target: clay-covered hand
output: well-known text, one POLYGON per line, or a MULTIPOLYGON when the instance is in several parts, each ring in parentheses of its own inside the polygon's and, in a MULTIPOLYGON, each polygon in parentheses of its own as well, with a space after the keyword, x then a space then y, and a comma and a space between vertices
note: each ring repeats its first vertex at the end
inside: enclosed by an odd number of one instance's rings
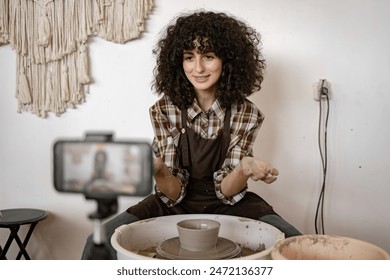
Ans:
POLYGON ((277 169, 267 162, 259 158, 251 157, 243 157, 240 163, 242 170, 243 174, 250 177, 252 180, 256 181, 261 180, 269 184, 275 181, 276 180, 279 173, 277 169))
POLYGON ((172 200, 175 201, 179 198, 181 191, 181 186, 179 180, 174 176, 173 176, 171 172, 167 166, 163 161, 162 158, 158 157, 159 158, 155 158, 153 163, 154 167, 154 178, 159 189, 163 194, 172 200))

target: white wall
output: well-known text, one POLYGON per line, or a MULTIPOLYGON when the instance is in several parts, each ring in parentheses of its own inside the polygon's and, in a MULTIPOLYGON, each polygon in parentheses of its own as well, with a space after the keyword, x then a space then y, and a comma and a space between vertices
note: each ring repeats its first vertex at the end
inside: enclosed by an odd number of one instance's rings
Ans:
MULTIPOLYGON (((251 98, 267 116, 256 143, 256 154, 270 161, 280 172, 279 178, 272 186, 261 183, 251 184, 251 189, 262 195, 284 217, 305 233, 314 233, 314 218, 321 182, 321 166, 317 143, 318 103, 312 99, 312 84, 322 78, 328 79, 333 85, 328 133, 328 182, 325 203, 325 233, 349 236, 374 243, 390 252, 390 197, 389 130, 386 123, 389 119, 390 59, 388 48, 390 44, 389 19, 390 2, 386 0, 330 0, 326 1, 300 0, 293 1, 271 0, 220 1, 214 0, 185 1, 181 0, 155 0, 155 7, 147 22, 147 30, 139 40, 120 45, 93 38, 90 44, 91 69, 94 82, 85 103, 59 117, 51 115, 45 120, 28 113, 18 114, 15 93, 15 54, 9 45, 0 47, 0 160, 0 208, 31 207, 45 209, 50 212, 49 218, 39 224, 27 248, 33 259, 79 259, 85 239, 92 229, 92 225, 86 216, 95 209, 95 204, 78 195, 62 194, 55 191, 52 182, 51 146, 58 137, 82 137, 87 130, 113 130, 117 138, 140 138, 150 140, 152 135, 147 109, 157 99, 150 89, 154 62, 151 51, 160 30, 180 11, 203 8, 229 12, 245 19, 262 33, 263 39, 263 51, 269 65, 262 91, 251 98)), ((119 200, 121 210, 136 202, 137 198, 123 198, 119 200)), ((1 245, 5 242, 7 231, 1 228, 1 245)))

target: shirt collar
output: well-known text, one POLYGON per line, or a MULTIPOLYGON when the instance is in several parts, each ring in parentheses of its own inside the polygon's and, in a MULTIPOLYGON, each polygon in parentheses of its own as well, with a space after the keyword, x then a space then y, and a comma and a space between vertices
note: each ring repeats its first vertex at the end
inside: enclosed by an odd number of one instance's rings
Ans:
MULTIPOLYGON (((213 114, 215 114, 217 118, 218 118, 222 121, 224 120, 225 112, 225 111, 221 105, 221 104, 218 99, 216 99, 210 108, 206 113, 210 115, 213 114)), ((202 113, 202 110, 199 105, 196 99, 195 99, 192 105, 188 110, 188 114, 190 119, 189 121, 191 122, 194 119, 200 114, 202 113)))

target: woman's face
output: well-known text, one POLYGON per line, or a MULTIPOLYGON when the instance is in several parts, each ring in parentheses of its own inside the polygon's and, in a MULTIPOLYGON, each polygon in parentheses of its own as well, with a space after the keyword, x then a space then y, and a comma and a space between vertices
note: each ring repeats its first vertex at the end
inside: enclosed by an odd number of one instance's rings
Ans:
POLYGON ((222 60, 216 56, 214 52, 205 52, 201 53, 196 49, 192 50, 184 51, 183 56, 183 68, 186 76, 195 89, 196 93, 201 93, 216 94, 217 88, 217 83, 221 75, 222 71, 222 60))

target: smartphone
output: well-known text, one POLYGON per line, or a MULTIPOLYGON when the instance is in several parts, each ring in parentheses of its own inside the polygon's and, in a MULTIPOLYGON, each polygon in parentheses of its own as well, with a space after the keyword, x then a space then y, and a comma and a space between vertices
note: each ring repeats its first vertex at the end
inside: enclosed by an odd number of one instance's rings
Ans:
POLYGON ((80 193, 91 195, 95 194, 101 196, 107 195, 122 196, 145 196, 151 193, 153 188, 153 167, 152 150, 150 144, 145 142, 131 141, 98 141, 90 140, 83 140, 59 140, 54 143, 53 148, 53 168, 54 186, 56 190, 61 192, 80 193))

